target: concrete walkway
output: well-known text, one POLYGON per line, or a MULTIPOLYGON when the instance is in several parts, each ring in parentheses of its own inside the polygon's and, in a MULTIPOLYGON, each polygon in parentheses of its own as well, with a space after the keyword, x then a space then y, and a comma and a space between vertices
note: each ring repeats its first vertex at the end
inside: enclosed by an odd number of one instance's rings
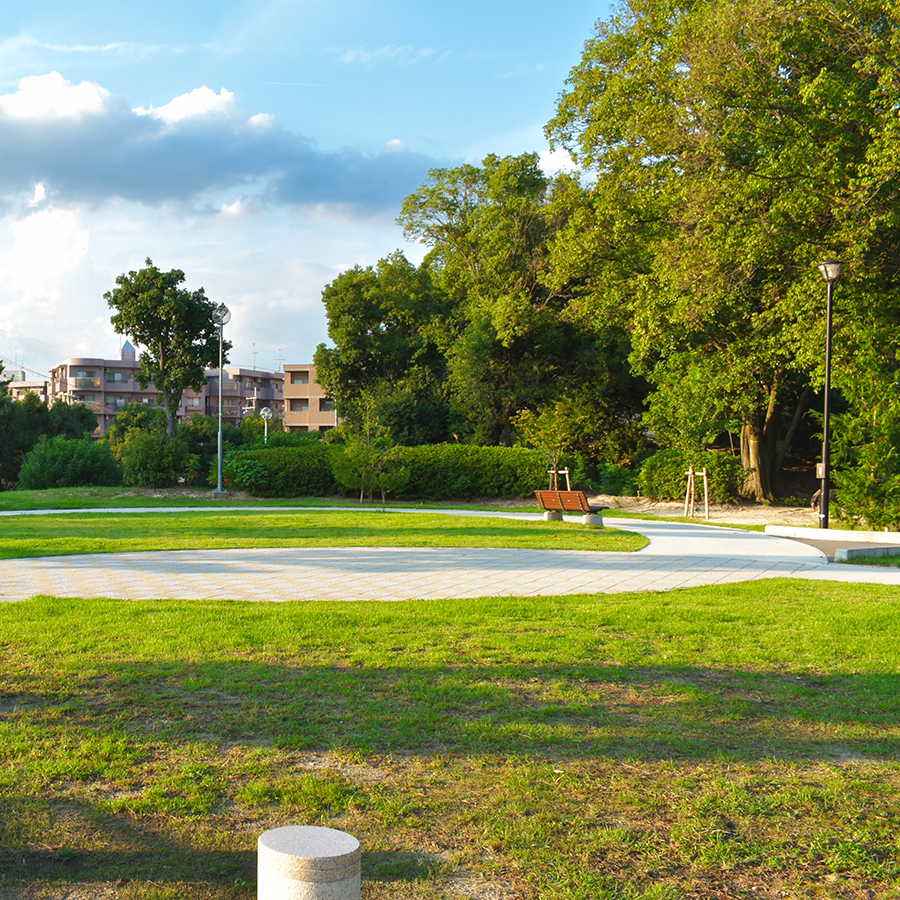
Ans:
MULTIPOLYGON (((828 564, 824 553, 805 543, 755 532, 678 523, 608 518, 609 525, 649 536, 650 546, 636 553, 553 550, 396 548, 310 548, 139 552, 7 560, 0 560, 0 600, 15 601, 39 594, 70 597, 225 599, 264 601, 317 600, 398 600, 518 595, 526 596, 659 590, 784 576, 798 578, 900 585, 900 570, 828 564)), ((447 510, 446 514, 488 516, 533 520, 540 516, 526 513, 493 513, 447 510)), ((127 513, 136 510, 120 509, 76 512, 127 513)), ((44 511, 24 514, 62 514, 73 511, 44 511)), ((303 508, 313 516, 319 509, 303 508)), ((436 512, 404 509, 399 512, 436 512)))

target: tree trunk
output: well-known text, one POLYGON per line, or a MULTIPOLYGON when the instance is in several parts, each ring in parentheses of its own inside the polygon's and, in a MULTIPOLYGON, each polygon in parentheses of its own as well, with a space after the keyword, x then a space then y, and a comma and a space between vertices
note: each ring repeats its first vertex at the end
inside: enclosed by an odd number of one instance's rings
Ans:
POLYGON ((745 480, 742 491, 747 496, 758 501, 768 501, 774 499, 772 491, 770 461, 768 457, 765 430, 765 417, 758 412, 751 415, 750 420, 744 423, 741 433, 741 451, 742 461, 745 461, 745 480))
POLYGON ((178 406, 174 406, 171 400, 164 391, 160 396, 162 397, 164 409, 166 417, 166 430, 167 440, 171 440, 174 436, 175 426, 175 411, 178 406))

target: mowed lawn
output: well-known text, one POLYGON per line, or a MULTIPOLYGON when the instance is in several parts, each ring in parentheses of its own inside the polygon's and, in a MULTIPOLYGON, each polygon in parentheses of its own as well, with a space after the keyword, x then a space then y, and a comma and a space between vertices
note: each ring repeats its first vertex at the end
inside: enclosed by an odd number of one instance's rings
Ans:
POLYGON ((0 533, 0 558, 150 550, 315 546, 470 547, 635 551, 647 545, 646 537, 624 531, 560 522, 533 521, 495 517, 464 517, 438 513, 395 513, 383 511, 356 511, 340 512, 312 509, 300 511, 252 508, 238 511, 224 511, 128 513, 77 512, 49 515, 4 516, 0 533))
MULTIPOLYGON (((0 898, 21 898, 255 898, 256 839, 266 829, 286 824, 323 824, 345 829, 362 840, 364 898, 548 898, 894 898, 900 884, 900 591, 891 588, 779 580, 659 593, 423 602, 258 604, 223 602, 39 599, 0 606, 0 898)), ((385 522, 385 543, 404 531, 441 531, 426 515, 385 522)), ((147 541, 177 541, 154 514, 143 518, 147 541)), ((93 518, 117 538, 120 518, 70 517, 82 529, 93 518)), ((47 529, 46 541, 62 540, 60 517, 27 526, 47 529)), ((591 530, 533 523, 547 535, 591 530)), ((196 533, 197 546, 234 546, 207 534, 196 533)), ((467 519, 475 534, 488 523, 467 519)))

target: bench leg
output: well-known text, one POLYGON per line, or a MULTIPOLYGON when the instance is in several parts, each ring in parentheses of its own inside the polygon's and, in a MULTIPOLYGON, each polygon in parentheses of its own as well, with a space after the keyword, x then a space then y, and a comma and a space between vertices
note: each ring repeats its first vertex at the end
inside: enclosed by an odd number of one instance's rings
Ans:
POLYGON ((582 525, 603 526, 603 519, 602 514, 595 514, 588 514, 582 517, 582 525))
POLYGON ((544 521, 559 521, 563 519, 563 515, 561 511, 553 510, 549 510, 544 512, 544 521))

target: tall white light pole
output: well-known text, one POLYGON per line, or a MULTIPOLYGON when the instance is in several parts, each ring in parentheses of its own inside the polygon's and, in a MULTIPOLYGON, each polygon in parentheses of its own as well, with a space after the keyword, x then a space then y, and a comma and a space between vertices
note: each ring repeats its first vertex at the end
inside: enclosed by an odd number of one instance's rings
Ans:
POLYGON ((212 314, 213 321, 219 326, 219 368, 218 391, 218 454, 217 469, 218 477, 215 495, 223 495, 228 494, 223 485, 223 442, 222 419, 223 391, 223 327, 231 320, 230 312, 224 304, 220 304, 212 314))
POLYGON ((832 341, 832 318, 834 285, 840 276, 844 263, 835 259, 828 259, 817 266, 827 283, 826 339, 825 380, 823 418, 823 444, 821 470, 821 482, 819 508, 819 527, 827 530, 829 522, 830 468, 830 400, 832 341))

